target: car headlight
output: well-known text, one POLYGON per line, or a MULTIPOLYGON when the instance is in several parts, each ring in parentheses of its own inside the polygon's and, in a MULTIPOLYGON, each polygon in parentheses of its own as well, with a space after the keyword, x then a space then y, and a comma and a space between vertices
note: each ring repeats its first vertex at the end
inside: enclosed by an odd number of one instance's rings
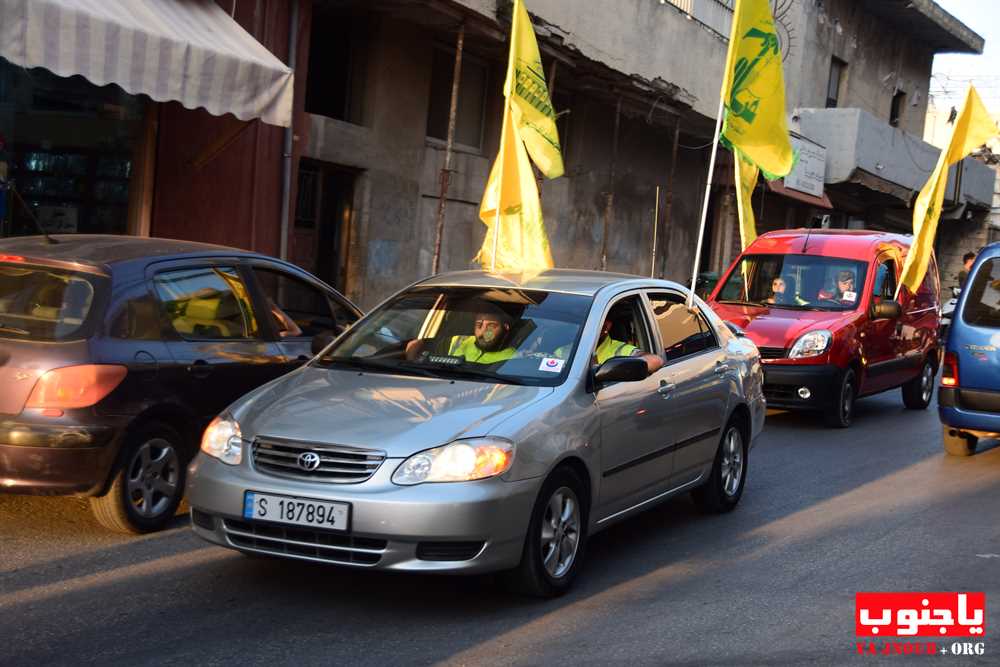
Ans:
POLYGON ((493 477, 504 473, 511 467, 514 454, 514 445, 509 441, 497 438, 472 438, 453 442, 444 446, 420 452, 408 458, 397 468, 392 477, 392 482, 401 485, 412 485, 427 482, 447 482, 470 481, 493 477))
POLYGON ((827 330, 816 330, 804 334, 798 338, 790 350, 789 354, 789 358, 804 358, 818 356, 826 352, 830 345, 832 338, 832 333, 827 330))
POLYGON ((242 459, 243 444, 239 423, 227 415, 218 415, 207 427, 201 441, 201 451, 229 465, 237 465, 241 463, 242 459))

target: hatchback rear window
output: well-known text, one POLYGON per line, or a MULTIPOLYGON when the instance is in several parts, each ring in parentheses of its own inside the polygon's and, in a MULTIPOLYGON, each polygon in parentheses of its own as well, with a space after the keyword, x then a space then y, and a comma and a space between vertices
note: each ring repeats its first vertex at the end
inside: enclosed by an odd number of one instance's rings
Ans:
POLYGON ((90 274, 24 264, 0 263, 0 338, 19 338, 44 341, 62 341, 81 337, 98 295, 98 291, 106 279, 90 274))
POLYGON ((994 258, 986 260, 981 264, 972 280, 962 315, 964 322, 970 325, 994 328, 1000 328, 1000 259, 994 258))

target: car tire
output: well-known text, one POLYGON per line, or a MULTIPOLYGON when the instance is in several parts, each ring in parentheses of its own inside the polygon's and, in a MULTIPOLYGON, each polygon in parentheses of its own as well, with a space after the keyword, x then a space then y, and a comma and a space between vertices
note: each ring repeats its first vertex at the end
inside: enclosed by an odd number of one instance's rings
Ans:
POLYGON ((857 393, 857 382, 854 370, 849 368, 844 372, 840 383, 836 401, 824 414, 824 419, 827 426, 833 428, 848 428, 852 424, 857 393))
POLYGON ((518 593, 535 597, 550 598, 560 596, 569 590, 582 565, 587 535, 588 509, 585 504, 584 486, 577 474, 566 467, 555 471, 544 484, 534 505, 520 564, 517 568, 504 574, 503 581, 506 587, 518 593), (564 549, 571 549, 571 553, 564 555, 564 549))
POLYGON ((945 451, 948 455, 959 457, 967 457, 974 454, 978 440, 975 436, 964 434, 947 426, 943 426, 943 444, 945 451), (953 430, 956 435, 950 435, 953 430))
POLYGON ((919 375, 902 386, 902 395, 905 408, 912 410, 925 410, 930 404, 933 394, 935 375, 935 368, 930 360, 925 360, 919 375))
POLYGON ((106 494, 90 499, 91 510, 99 523, 106 528, 118 532, 137 534, 160 530, 174 518, 183 495, 185 471, 188 460, 182 438, 176 430, 163 423, 156 422, 147 424, 127 437, 119 467, 106 494))
POLYGON ((737 506, 744 490, 747 476, 749 446, 745 434, 736 418, 730 420, 723 432, 715 457, 708 481, 693 491, 692 496, 697 506, 703 511, 711 513, 723 513, 731 511, 737 506))

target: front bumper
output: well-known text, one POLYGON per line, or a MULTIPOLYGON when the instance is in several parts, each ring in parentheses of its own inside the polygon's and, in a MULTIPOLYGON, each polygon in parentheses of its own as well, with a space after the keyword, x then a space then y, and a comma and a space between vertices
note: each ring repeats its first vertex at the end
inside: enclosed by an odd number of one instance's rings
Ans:
POLYGON ((112 422, 98 424, 77 422, 71 414, 58 418, 45 418, 26 411, 16 417, 0 421, 0 493, 9 493, 39 495, 94 495, 102 491, 118 451, 120 438, 125 425, 112 422))
POLYGON ((804 410, 824 410, 834 405, 838 395, 842 370, 835 365, 764 364, 764 394, 769 408, 804 410), (809 389, 809 398, 803 400, 798 393, 800 388, 809 389))
POLYGON ((386 459, 371 479, 359 484, 335 484, 287 479, 257 472, 247 462, 231 467, 200 453, 188 468, 187 498, 192 509, 192 527, 196 534, 209 542, 242 551, 266 553, 290 558, 386 570, 477 573, 509 569, 519 564, 532 509, 542 482, 541 478, 512 482, 492 479, 463 483, 425 484, 405 487, 393 484, 389 478, 402 459, 386 459), (351 503, 351 524, 347 533, 251 521, 243 518, 244 494, 249 490, 304 498, 351 503))

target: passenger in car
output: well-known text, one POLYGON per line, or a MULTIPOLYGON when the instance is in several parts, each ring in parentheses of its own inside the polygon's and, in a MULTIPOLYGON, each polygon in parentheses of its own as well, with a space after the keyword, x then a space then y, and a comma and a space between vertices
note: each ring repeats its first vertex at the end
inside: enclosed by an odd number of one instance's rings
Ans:
POLYGON ((830 291, 821 289, 817 295, 820 300, 834 301, 847 304, 852 304, 857 302, 857 293, 855 290, 855 276, 853 271, 849 270, 840 270, 837 275, 836 284, 834 290, 830 291))

